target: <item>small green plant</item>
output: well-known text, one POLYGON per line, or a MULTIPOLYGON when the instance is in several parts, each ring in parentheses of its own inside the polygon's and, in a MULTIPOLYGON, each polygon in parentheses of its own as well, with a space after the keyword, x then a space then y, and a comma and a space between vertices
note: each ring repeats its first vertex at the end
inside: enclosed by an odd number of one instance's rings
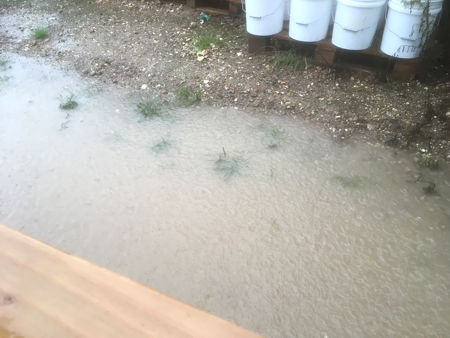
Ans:
POLYGON ((223 147, 221 154, 220 152, 219 157, 215 162, 215 170, 221 173, 225 180, 229 180, 233 176, 240 173, 242 169, 246 166, 247 161, 241 157, 237 156, 230 157, 226 152, 223 147))
POLYGON ((183 106, 190 106, 197 103, 201 101, 201 94, 200 90, 195 90, 190 87, 186 86, 185 86, 178 88, 175 94, 175 100, 176 104, 183 106))
POLYGON ((102 92, 103 92, 103 88, 100 85, 96 84, 91 84, 82 91, 82 94, 87 97, 90 98, 95 96, 102 92))
POLYGON ((32 33, 32 37, 35 39, 44 39, 48 37, 48 32, 47 28, 43 27, 39 27, 35 29, 34 29, 32 33))
POLYGON ((198 36, 197 37, 195 41, 194 46, 197 51, 201 51, 213 46, 220 47, 226 46, 225 45, 225 43, 223 39, 212 33, 206 33, 198 36))
POLYGON ((75 109, 78 105, 77 101, 75 101, 75 96, 74 94, 70 94, 67 98, 63 99, 64 100, 60 103, 59 108, 63 110, 70 110, 75 109))
POLYGON ((0 70, 6 70, 6 65, 7 65, 9 61, 5 59, 0 59, 0 70))
POLYGON ((278 149, 281 144, 282 139, 284 134, 284 131, 275 127, 271 129, 268 136, 268 146, 266 146, 270 149, 278 149))
POLYGON ((354 176, 335 176, 331 177, 338 182, 345 188, 358 188, 362 186, 362 185, 370 180, 370 178, 365 176, 360 176, 356 175, 354 176))
POLYGON ((385 85, 388 89, 395 90, 400 90, 404 88, 406 84, 406 82, 394 79, 389 75, 387 75, 386 78, 385 85))
POLYGON ((151 148, 155 153, 161 153, 167 151, 171 146, 171 142, 168 140, 164 138, 161 139, 161 140, 154 144, 151 148))
POLYGON ((435 170, 439 168, 439 160, 437 156, 432 154, 433 153, 424 152, 426 153, 418 153, 417 156, 417 162, 420 167, 424 168, 428 168, 432 170, 435 170))
POLYGON ((293 51, 288 51, 290 52, 280 54, 276 56, 272 59, 272 63, 273 63, 275 69, 287 68, 292 70, 295 71, 303 71, 307 66, 307 64, 306 57, 302 57, 298 55, 293 51))
POLYGON ((162 104, 157 100, 153 98, 147 98, 138 103, 137 108, 138 111, 143 117, 148 118, 160 117, 161 116, 162 108, 162 104))
POLYGON ((284 137, 284 130, 277 128, 279 127, 272 126, 274 127, 269 127, 263 124, 261 124, 256 127, 264 133, 263 142, 265 144, 266 144, 268 149, 274 150, 279 148, 280 147, 284 137))

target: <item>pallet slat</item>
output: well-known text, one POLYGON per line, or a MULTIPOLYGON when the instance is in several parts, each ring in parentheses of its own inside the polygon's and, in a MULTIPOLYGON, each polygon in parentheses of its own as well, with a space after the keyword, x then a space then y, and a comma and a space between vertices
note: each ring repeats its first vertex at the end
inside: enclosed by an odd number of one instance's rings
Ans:
POLYGON ((242 6, 240 0, 185 0, 188 7, 194 8, 213 14, 226 15, 235 16, 239 15, 242 11, 242 6))
MULTIPOLYGON (((368 49, 360 51, 351 51, 338 48, 331 43, 331 36, 325 39, 317 42, 303 42, 297 41, 289 37, 286 27, 281 33, 268 37, 264 37, 248 34, 248 51, 251 53, 260 53, 266 51, 272 44, 273 40, 293 42, 296 46, 314 46, 314 56, 313 58, 316 63, 332 66, 341 65, 352 68, 350 64, 343 64, 336 61, 336 54, 342 55, 346 55, 358 58, 366 57, 366 56, 379 58, 385 60, 388 64, 392 65, 390 72, 394 78, 405 79, 411 79, 416 75, 419 65, 420 59, 397 59, 384 54, 376 48, 372 47, 368 49)), ((367 66, 373 70, 377 68, 368 64, 367 66)), ((359 68, 355 66, 354 68, 359 68)))

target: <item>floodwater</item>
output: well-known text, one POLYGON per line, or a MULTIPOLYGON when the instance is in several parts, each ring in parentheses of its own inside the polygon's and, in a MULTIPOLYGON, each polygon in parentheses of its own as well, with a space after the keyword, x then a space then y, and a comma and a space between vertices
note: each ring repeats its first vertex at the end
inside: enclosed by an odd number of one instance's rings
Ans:
POLYGON ((87 82, 77 76, 17 55, 8 55, 9 61, 0 74, 0 221, 55 246, 107 267, 180 299, 269 337, 415 336, 442 337, 450 335, 450 172, 447 167, 435 172, 418 169, 411 155, 360 142, 336 143, 306 123, 287 117, 266 116, 237 110, 208 107, 168 110, 163 117, 143 121, 135 110, 136 96, 87 82), (59 109, 61 99, 74 93, 79 106, 70 112, 59 109), (422 189, 429 180, 436 184, 437 194, 427 196, 422 189), (228 167, 218 170, 224 159, 236 159, 228 167))

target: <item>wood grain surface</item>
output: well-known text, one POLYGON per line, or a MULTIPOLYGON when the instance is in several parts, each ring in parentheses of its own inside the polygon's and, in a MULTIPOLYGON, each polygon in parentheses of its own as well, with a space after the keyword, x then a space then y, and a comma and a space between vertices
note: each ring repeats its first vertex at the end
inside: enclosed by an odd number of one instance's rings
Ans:
POLYGON ((79 258, 63 252, 0 224, 0 338, 25 337, 43 337, 47 338, 72 337, 124 337, 260 337, 255 334, 229 322, 188 305, 129 279, 79 258))

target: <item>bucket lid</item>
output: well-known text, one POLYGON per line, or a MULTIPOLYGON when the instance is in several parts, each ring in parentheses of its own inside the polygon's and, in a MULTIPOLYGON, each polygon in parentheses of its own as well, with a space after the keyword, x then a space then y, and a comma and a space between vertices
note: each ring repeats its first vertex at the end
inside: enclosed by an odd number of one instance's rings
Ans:
MULTIPOLYGON (((428 2, 427 0, 421 0, 420 4, 416 2, 414 3, 408 3, 401 0, 389 0, 389 7, 401 12, 407 13, 415 15, 422 15, 426 6, 428 2)), ((443 0, 429 0, 429 14, 436 14, 442 10, 443 0)))
POLYGON ((429 3, 429 8, 432 9, 442 8, 443 2, 443 0, 390 0, 389 3, 394 3, 399 6, 401 6, 410 10, 423 10, 429 3))
POLYGON ((379 7, 383 6, 386 2, 388 0, 337 0, 338 2, 349 6, 363 8, 368 8, 379 7))

